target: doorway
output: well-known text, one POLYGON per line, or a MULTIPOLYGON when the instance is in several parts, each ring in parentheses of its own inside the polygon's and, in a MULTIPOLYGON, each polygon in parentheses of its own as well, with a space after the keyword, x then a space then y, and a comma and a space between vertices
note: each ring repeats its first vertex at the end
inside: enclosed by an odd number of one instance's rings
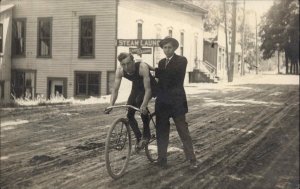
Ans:
POLYGON ((48 77, 47 80, 48 85, 47 86, 47 98, 49 99, 55 97, 62 97, 67 98, 67 78, 56 78, 48 77))

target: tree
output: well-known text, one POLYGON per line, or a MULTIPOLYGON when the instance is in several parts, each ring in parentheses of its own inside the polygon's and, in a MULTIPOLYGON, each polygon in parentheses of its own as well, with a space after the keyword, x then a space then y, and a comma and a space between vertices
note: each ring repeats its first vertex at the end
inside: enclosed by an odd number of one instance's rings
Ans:
POLYGON ((236 37, 236 14, 237 0, 233 0, 232 9, 232 24, 231 28, 232 32, 232 41, 231 48, 230 63, 228 67, 229 69, 227 70, 228 74, 228 82, 232 82, 233 81, 234 69, 235 55, 236 37))
MULTIPOLYGON (((200 0, 202 1, 196 0, 191 1, 196 5, 197 5, 207 10, 208 10, 208 14, 205 15, 204 24, 204 30, 207 32, 212 32, 216 31, 217 27, 222 23, 224 23, 224 12, 223 5, 221 0, 216 1, 206 0, 200 0)), ((228 4, 226 7, 228 11, 228 4)))
MULTIPOLYGON (((246 62, 252 67, 254 66, 255 58, 255 34, 252 32, 250 27, 248 23, 245 23, 244 36, 244 42, 242 42, 242 36, 240 42, 239 40, 238 43, 238 44, 242 46, 243 44, 244 52, 244 61, 246 62)), ((238 27, 238 32, 242 34, 241 35, 243 34, 243 28, 241 24, 239 28, 238 27)))
POLYGON ((263 59, 269 59, 274 55, 276 51, 284 51, 286 56, 286 73, 288 73, 288 61, 291 60, 291 68, 290 73, 299 73, 298 67, 299 57, 299 0, 279 0, 274 4, 266 15, 264 15, 259 34, 261 38, 262 44, 260 48, 263 52, 263 59))

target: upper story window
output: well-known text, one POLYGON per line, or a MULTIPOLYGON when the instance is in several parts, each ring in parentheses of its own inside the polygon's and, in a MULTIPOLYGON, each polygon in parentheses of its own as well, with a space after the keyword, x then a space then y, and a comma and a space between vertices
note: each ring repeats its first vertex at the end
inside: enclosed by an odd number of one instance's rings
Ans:
POLYGON ((137 24, 137 39, 142 39, 143 35, 142 37, 143 31, 143 22, 145 22, 141 19, 137 19, 139 20, 136 20, 137 24))
POLYGON ((174 32, 170 29, 168 32, 168 36, 171 37, 172 37, 173 33, 174 32))
POLYGON ((4 24, 0 23, 0 53, 3 53, 3 25, 4 24))
POLYGON ((195 54, 195 60, 199 59, 198 58, 198 35, 196 36, 194 36, 194 40, 195 44, 194 46, 195 54))
POLYGON ((171 27, 168 27, 168 36, 171 37, 173 36, 173 27, 169 26, 171 27))
MULTIPOLYGON (((4 81, 2 81, 0 80, 0 99, 4 99, 4 81)), ((0 27, 2 27, 0 26, 0 27)), ((1 24, 0 24, 1 25, 1 24)))
POLYGON ((81 20, 80 21, 79 36, 79 57, 82 58, 94 58, 95 56, 95 17, 93 16, 82 16, 78 18, 81 20))
POLYGON ((142 27, 142 23, 138 23, 138 27, 137 25, 138 28, 137 33, 137 37, 138 39, 142 39, 142 34, 143 32, 142 27))
POLYGON ((38 18, 38 36, 37 57, 41 57, 50 58, 52 54, 52 18, 38 18))
POLYGON ((180 35, 180 55, 183 56, 183 55, 184 51, 183 53, 184 49, 184 32, 181 32, 180 35))
POLYGON ((13 20, 12 29, 12 55, 15 56, 25 56, 26 54, 25 47, 26 49, 26 19, 24 18, 18 18, 20 19, 15 19, 13 20))

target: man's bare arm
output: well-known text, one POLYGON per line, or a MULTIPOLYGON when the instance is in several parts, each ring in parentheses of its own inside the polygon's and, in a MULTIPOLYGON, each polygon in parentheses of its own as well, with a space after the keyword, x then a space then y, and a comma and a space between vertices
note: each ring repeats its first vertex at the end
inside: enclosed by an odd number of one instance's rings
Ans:
POLYGON ((120 86, 123 75, 122 68, 117 68, 115 75, 114 87, 113 88, 110 100, 110 106, 113 106, 115 103, 117 99, 120 86))
POLYGON ((149 72, 149 68, 147 64, 145 63, 141 63, 140 66, 139 74, 143 77, 143 83, 144 85, 145 93, 142 104, 140 108, 145 115, 147 113, 147 109, 148 103, 151 98, 151 88, 149 72))

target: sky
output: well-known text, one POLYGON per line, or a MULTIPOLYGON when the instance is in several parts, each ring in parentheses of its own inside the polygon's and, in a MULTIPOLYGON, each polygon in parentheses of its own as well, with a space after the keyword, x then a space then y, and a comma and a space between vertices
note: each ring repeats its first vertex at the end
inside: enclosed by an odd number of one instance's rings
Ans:
MULTIPOLYGON (((247 12, 249 13, 250 11, 250 14, 247 19, 251 27, 255 28, 255 12, 257 15, 257 21, 258 25, 260 23, 260 19, 264 14, 268 12, 269 8, 270 9, 274 2, 273 0, 246 0, 245 4, 247 12), (252 16, 251 14, 252 11, 252 16)), ((238 0, 242 5, 243 1, 244 0, 238 0)))
MULTIPOLYGON (((272 0, 246 0, 245 5, 246 5, 246 9, 255 11, 255 13, 256 11, 258 16, 261 16, 268 11, 273 4, 275 2, 272 0)), ((238 1, 241 3, 244 1, 240 0, 238 1)))

